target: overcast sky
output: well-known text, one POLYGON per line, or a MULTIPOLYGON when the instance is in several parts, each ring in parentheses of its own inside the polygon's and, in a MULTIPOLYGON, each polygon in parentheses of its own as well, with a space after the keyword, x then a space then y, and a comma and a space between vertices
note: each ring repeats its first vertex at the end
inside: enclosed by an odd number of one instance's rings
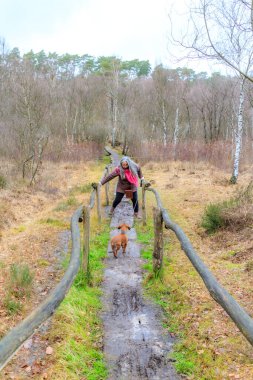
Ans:
MULTIPOLYGON (((168 15, 173 5, 182 13, 186 11, 185 0, 129 0, 125 1, 119 0, 0 0, 0 37, 4 38, 8 48, 18 47, 22 54, 32 50, 37 53, 42 50, 49 52, 76 54, 80 55, 87 54, 97 57, 103 55, 107 56, 114 55, 124 60, 138 59, 143 60, 149 60, 153 67, 161 63, 170 68, 187 65, 187 62, 177 64, 172 60, 172 49, 168 44, 169 24, 168 15)), ((193 68, 196 72, 211 70, 205 62, 188 62, 189 67, 193 68)), ((179 15, 174 21, 179 29, 182 20, 179 15)), ((176 55, 175 49, 173 54, 176 55)))

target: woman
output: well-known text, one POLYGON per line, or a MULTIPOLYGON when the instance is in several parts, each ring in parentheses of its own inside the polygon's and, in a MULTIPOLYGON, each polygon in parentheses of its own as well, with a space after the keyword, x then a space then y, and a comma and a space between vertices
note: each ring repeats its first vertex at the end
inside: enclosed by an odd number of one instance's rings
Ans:
POLYGON ((100 184, 103 185, 107 182, 118 176, 119 177, 116 190, 116 196, 113 202, 112 207, 108 215, 112 215, 115 209, 122 199, 128 189, 132 191, 132 199, 134 214, 135 217, 138 217, 139 206, 138 203, 138 195, 137 191, 138 183, 138 176, 143 182, 144 178, 140 166, 128 157, 124 156, 121 160, 119 166, 115 168, 113 172, 101 180, 100 184))

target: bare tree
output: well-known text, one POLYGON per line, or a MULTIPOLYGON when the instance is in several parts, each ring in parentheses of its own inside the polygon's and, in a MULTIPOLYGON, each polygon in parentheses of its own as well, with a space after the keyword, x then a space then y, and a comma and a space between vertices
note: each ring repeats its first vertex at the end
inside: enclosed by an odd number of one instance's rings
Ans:
POLYGON ((24 63, 20 71, 16 75, 12 74, 10 85, 12 97, 11 99, 9 113, 9 121, 15 137, 16 148, 17 154, 16 158, 21 165, 23 178, 28 177, 31 185, 34 182, 42 163, 43 153, 48 141, 49 133, 47 119, 49 113, 48 110, 49 105, 47 99, 48 98, 44 82, 36 77, 30 65, 24 63))
POLYGON ((253 67, 253 49, 252 14, 251 4, 245 0, 198 0, 190 5, 187 28, 183 30, 181 36, 177 36, 174 34, 172 18, 170 17, 171 32, 170 41, 186 49, 187 53, 186 56, 193 59, 200 58, 211 60, 215 60, 229 67, 252 82, 253 78, 250 74, 253 67))
POLYGON ((253 79, 250 74, 253 67, 253 46, 252 17, 251 4, 244 0, 199 0, 196 5, 190 7, 189 29, 192 33, 185 34, 181 39, 177 39, 172 35, 172 40, 188 50, 188 57, 193 58, 202 58, 215 60, 234 70, 241 78, 241 87, 238 112, 237 117, 236 144, 234 159, 234 167, 231 182, 236 183, 239 172, 238 168, 241 150, 243 127, 244 84, 246 79, 253 82, 253 79))

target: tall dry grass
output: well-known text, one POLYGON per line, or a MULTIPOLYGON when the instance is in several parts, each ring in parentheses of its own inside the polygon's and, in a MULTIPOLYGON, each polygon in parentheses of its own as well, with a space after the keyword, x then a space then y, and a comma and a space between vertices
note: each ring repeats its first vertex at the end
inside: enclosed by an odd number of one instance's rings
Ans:
MULTIPOLYGON (((205 162, 223 170, 227 170, 232 168, 234 147, 231 142, 225 141, 217 141, 209 143, 205 143, 204 141, 197 141, 179 142, 175 152, 174 145, 170 142, 165 148, 162 143, 154 142, 148 142, 142 141, 140 145, 137 143, 131 146, 129 152, 139 163, 144 164, 150 161, 157 162, 176 160, 180 161, 199 162, 205 162)), ((251 142, 244 141, 241 157, 241 165, 245 165, 252 164, 253 151, 251 142)))
POLYGON ((78 143, 72 144, 62 143, 62 141, 54 141, 50 142, 44 155, 44 160, 56 162, 63 161, 68 162, 89 161, 97 159, 103 155, 104 144, 99 143, 92 141, 88 141, 77 144, 78 143))

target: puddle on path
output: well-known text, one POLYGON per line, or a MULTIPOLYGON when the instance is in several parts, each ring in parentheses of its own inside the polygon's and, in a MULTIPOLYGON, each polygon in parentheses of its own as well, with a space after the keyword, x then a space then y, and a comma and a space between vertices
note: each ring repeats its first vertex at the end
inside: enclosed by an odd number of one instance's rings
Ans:
MULTIPOLYGON (((104 309, 102 315, 104 326, 104 351, 110 372, 108 379, 113 380, 164 379, 179 380, 181 377, 177 375, 169 359, 169 353, 172 347, 173 341, 169 334, 162 329, 161 322, 162 314, 159 308, 143 297, 141 285, 142 277, 142 267, 143 261, 140 257, 140 248, 136 241, 136 233, 133 227, 128 233, 129 241, 125 257, 119 250, 118 260, 114 258, 109 243, 103 286, 103 300, 104 309)), ((115 228, 123 222, 133 226, 133 212, 131 203, 123 198, 123 200, 115 210, 111 223, 111 228, 115 228)), ((118 230, 112 229, 111 236, 118 234, 118 230)))

